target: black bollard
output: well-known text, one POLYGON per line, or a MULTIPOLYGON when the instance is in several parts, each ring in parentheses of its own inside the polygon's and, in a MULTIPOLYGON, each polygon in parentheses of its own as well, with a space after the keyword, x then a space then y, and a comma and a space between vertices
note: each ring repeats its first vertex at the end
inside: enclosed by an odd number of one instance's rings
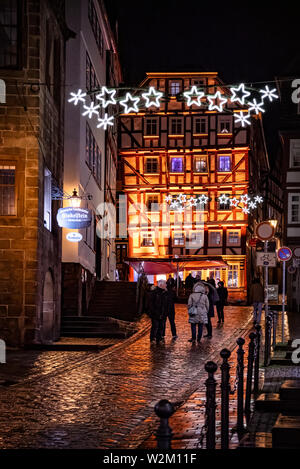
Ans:
POLYGON ((271 344, 272 324, 272 318, 270 314, 269 314, 266 319, 265 332, 265 342, 264 347, 265 345, 264 352, 264 365, 265 367, 269 365, 270 359, 271 344))
POLYGON ((223 349, 220 353, 223 360, 221 367, 221 429, 221 449, 229 449, 229 404, 230 382, 230 366, 228 362, 231 352, 227 349, 223 349))
POLYGON ((206 445, 206 449, 215 449, 215 443, 216 437, 215 433, 216 429, 215 419, 216 407, 216 381, 213 374, 217 371, 217 366, 214 362, 210 361, 205 364, 205 369, 208 374, 208 377, 205 383, 206 385, 206 416, 207 422, 206 445))
POLYGON ((261 327, 258 323, 255 327, 256 331, 256 340, 255 349, 256 353, 255 354, 254 373, 254 393, 258 395, 259 387, 259 375, 260 355, 260 351, 261 331, 261 327))
POLYGON ((156 414, 160 419, 160 424, 156 434, 157 444, 157 449, 167 450, 171 449, 172 431, 169 425, 168 421, 171 416, 174 412, 174 405, 167 400, 161 400, 155 405, 154 409, 156 414))
POLYGON ((237 355, 237 377, 238 381, 237 386, 237 430, 238 438, 241 439, 245 431, 244 424, 244 354, 243 345, 245 344, 245 340, 242 338, 238 338, 236 342, 237 342, 238 346, 237 355))
POLYGON ((255 345, 256 333, 252 332, 251 332, 249 336, 250 340, 248 350, 248 361, 247 376, 246 385, 245 408, 245 413, 247 424, 248 424, 250 418, 251 408, 251 403, 252 383, 253 371, 254 355, 255 345))

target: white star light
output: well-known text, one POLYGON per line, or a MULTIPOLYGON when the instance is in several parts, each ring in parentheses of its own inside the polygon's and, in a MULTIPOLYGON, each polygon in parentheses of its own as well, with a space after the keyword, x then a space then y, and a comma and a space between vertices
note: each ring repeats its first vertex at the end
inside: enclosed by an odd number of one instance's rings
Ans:
POLYGON ((230 200, 230 206, 233 207, 237 207, 239 203, 239 198, 238 200, 235 196, 234 198, 230 200))
POLYGON ((160 99, 163 95, 163 93, 158 91, 156 91, 154 87, 149 87, 149 89, 148 93, 143 93, 142 96, 146 102, 145 106, 148 108, 152 106, 160 107, 160 99))
POLYGON ((245 104, 245 100, 251 93, 245 90, 245 86, 244 84, 240 84, 238 88, 233 88, 235 87, 230 88, 230 90, 232 94, 231 101, 234 102, 238 101, 241 105, 243 105, 245 104), (236 94, 241 91, 242 91, 243 94, 241 98, 236 94))
POLYGON ((172 195, 169 195, 165 197, 165 202, 168 203, 172 201, 172 195))
POLYGON ((209 197, 203 194, 198 198, 198 203, 202 204, 206 204, 208 202, 209 198, 209 197))
POLYGON ((190 106, 194 104, 198 106, 201 106, 201 97, 202 99, 205 95, 203 92, 199 91, 198 91, 196 86, 192 86, 191 90, 183 93, 184 97, 187 98, 187 106, 190 106))
POLYGON ((186 195, 184 194, 180 194, 177 196, 177 200, 179 203, 186 202, 186 195))
POLYGON ((128 91, 124 100, 120 101, 120 103, 124 108, 124 113, 127 114, 131 112, 138 112, 139 110, 137 105, 140 100, 140 98, 136 97, 135 99, 128 91), (126 104, 130 102, 133 103, 130 105, 126 104))
POLYGON ((197 199, 193 197, 191 197, 188 202, 189 203, 189 207, 192 207, 197 205, 197 199))
POLYGON ((250 116, 250 115, 249 111, 248 114, 245 115, 241 110, 238 114, 236 113, 234 113, 235 123, 241 123, 242 127, 244 127, 251 124, 249 120, 250 116))
POLYGON ((255 202, 251 201, 248 206, 250 210, 251 209, 256 209, 257 208, 257 204, 255 202))
POLYGON ((184 208, 183 206, 179 206, 177 210, 179 213, 183 213, 185 209, 184 208))
POLYGON ((256 203, 262 203, 263 202, 263 198, 260 196, 256 196, 254 199, 256 203))
POLYGON ((243 207, 242 212, 246 214, 249 214, 250 213, 250 209, 247 207, 243 207))
POLYGON ((228 196, 225 195, 227 194, 222 194, 218 199, 220 204, 228 204, 226 203, 230 200, 228 196))
POLYGON ((173 209, 177 208, 179 204, 178 203, 176 200, 173 200, 170 205, 170 208, 174 208, 173 209))
POLYGON ((245 194, 241 196, 240 199, 241 203, 245 204, 247 205, 250 200, 251 200, 249 196, 247 195, 249 194, 245 194))
POLYGON ((250 105, 249 110, 249 112, 253 110, 254 110, 256 114, 259 114, 259 112, 265 112, 265 111, 262 107, 262 105, 265 103, 262 101, 259 103, 257 103, 256 99, 253 99, 253 102, 249 102, 248 104, 250 105))
POLYGON ((113 90, 109 90, 104 86, 102 86, 101 91, 102 92, 97 95, 96 94, 96 98, 101 101, 102 107, 105 108, 110 104, 114 105, 117 103, 115 98, 114 97, 116 93, 116 90, 112 89, 113 90), (108 94, 110 98, 106 99, 106 97, 108 94))
POLYGON ((267 84, 265 87, 265 89, 260 90, 260 93, 262 93, 262 100, 264 101, 265 98, 270 98, 268 99, 272 102, 274 97, 274 99, 278 99, 278 95, 276 93, 276 88, 270 90, 267 84))
POLYGON ((98 119, 99 125, 98 123, 97 128, 99 128, 103 127, 104 130, 106 130, 108 125, 111 126, 115 125, 114 124, 114 118, 112 115, 110 118, 106 112, 103 119, 99 118, 98 119))
POLYGON ((87 116, 86 115, 91 119, 93 115, 93 114, 98 115, 99 115, 99 112, 96 110, 100 108, 99 104, 98 106, 97 104, 96 107, 94 102, 91 102, 90 106, 86 106, 86 105, 83 106, 86 111, 82 113, 83 116, 87 116))
POLYGON ((227 98, 223 98, 219 90, 215 93, 215 95, 208 95, 207 98, 210 104, 209 105, 209 110, 215 110, 215 109, 219 112, 223 112, 223 108, 224 106, 227 102, 228 101, 227 98), (216 103, 219 102, 219 105, 216 103))
POLYGON ((79 101, 85 103, 85 99, 86 93, 82 92, 82 90, 80 89, 75 93, 71 92, 70 95, 73 97, 69 99, 68 102, 74 102, 74 105, 77 105, 79 101))

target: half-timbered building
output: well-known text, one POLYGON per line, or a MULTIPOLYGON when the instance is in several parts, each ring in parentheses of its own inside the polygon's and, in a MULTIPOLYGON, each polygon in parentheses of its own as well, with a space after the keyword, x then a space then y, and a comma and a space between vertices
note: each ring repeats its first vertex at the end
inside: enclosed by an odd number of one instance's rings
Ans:
MULTIPOLYGON (((128 260, 133 262, 137 260, 180 259, 183 280, 189 272, 201 274, 203 280, 209 277, 224 280, 231 293, 232 298, 245 299, 247 285, 246 266, 246 248, 248 216, 239 206, 235 208, 229 202, 223 203, 218 199, 224 194, 232 199, 251 192, 251 181, 249 177, 249 157, 255 158, 256 149, 250 146, 255 139, 255 132, 262 132, 260 113, 253 118, 251 127, 235 123, 234 112, 243 112, 243 106, 228 102, 222 110, 209 110, 207 105, 188 104, 183 94, 194 86, 208 95, 213 95, 218 91, 225 97, 230 94, 216 73, 148 73, 141 85, 141 90, 152 87, 163 94, 159 108, 154 106, 139 108, 139 112, 133 112, 119 115, 119 145, 120 173, 123 191, 127 200, 128 230, 128 260), (209 201, 204 205, 193 207, 183 213, 173 208, 168 202, 181 195, 183 201, 205 195, 209 201)), ((131 267, 129 277, 133 281, 136 275, 131 267)), ((124 241, 116 247, 124 251, 124 241)))

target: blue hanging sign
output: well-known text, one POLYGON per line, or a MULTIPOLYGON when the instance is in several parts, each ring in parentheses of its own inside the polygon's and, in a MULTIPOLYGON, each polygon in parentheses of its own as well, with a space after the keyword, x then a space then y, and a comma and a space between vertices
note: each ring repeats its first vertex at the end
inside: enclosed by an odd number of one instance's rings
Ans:
POLYGON ((90 210, 81 208, 65 207, 67 208, 62 208, 58 210, 57 217, 58 226, 71 229, 81 229, 89 227, 91 225, 92 217, 92 213, 90 210))
POLYGON ((71 232, 66 235, 66 239, 71 242, 80 242, 83 238, 81 234, 76 232, 71 232))

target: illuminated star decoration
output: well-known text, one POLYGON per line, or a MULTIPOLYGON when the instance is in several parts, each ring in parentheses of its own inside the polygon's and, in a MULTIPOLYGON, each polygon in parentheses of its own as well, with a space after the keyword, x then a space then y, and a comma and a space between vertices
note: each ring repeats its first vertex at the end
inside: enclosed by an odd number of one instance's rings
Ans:
POLYGON ((233 207, 237 207, 239 203, 239 198, 238 200, 235 196, 234 198, 230 199, 230 206, 233 207))
POLYGON ((206 204, 208 202, 209 198, 209 197, 203 194, 197 199, 198 203, 202 204, 206 204))
POLYGON ((198 91, 196 86, 192 86, 191 90, 183 93, 184 97, 187 98, 187 106, 190 106, 194 104, 198 106, 201 106, 201 97, 202 99, 205 95, 202 91, 198 91))
POLYGON ((177 197, 177 199, 179 203, 186 202, 186 195, 184 194, 179 194, 177 197))
POLYGON ((85 99, 84 98, 86 97, 86 93, 82 92, 82 90, 80 89, 75 93, 71 92, 70 94, 72 97, 67 101, 71 103, 72 102, 76 105, 80 102, 85 103, 85 99))
POLYGON ((135 98, 130 94, 132 93, 127 92, 124 100, 120 101, 120 103, 124 108, 124 113, 127 114, 131 112, 138 112, 139 110, 138 106, 137 105, 140 100, 141 99, 137 97, 135 98), (127 104, 127 103, 131 103, 132 104, 127 104))
POLYGON ((248 105, 250 105, 249 110, 249 112, 253 110, 256 114, 259 114, 259 112, 265 112, 265 111, 262 106, 263 106, 264 102, 262 101, 259 103, 257 103, 256 99, 253 99, 253 102, 249 102, 248 105))
POLYGON ((227 98, 223 98, 219 90, 214 94, 216 95, 208 95, 207 98, 210 104, 209 105, 209 110, 216 110, 219 112, 223 112, 224 105, 227 103, 227 98), (219 103, 219 104, 216 103, 220 102, 219 103))
POLYGON ((172 195, 169 195, 165 197, 165 202, 168 203, 172 201, 172 195))
POLYGON ((248 209, 253 209, 257 208, 257 204, 255 202, 251 201, 248 206, 250 208, 248 209))
POLYGON ((225 195, 227 194, 222 194, 218 199, 220 204, 228 204, 226 203, 230 200, 228 196, 225 195))
POLYGON ((82 115, 85 116, 87 115, 90 119, 92 118, 93 114, 98 115, 99 115, 99 112, 96 110, 100 108, 99 104, 98 106, 97 104, 96 107, 94 102, 91 102, 90 106, 85 106, 87 105, 82 106, 87 110, 83 112, 82 115))
POLYGON ((113 90, 109 90, 104 86, 102 86, 101 91, 102 92, 96 95, 96 99, 100 100, 103 108, 105 109, 109 104, 115 105, 117 103, 115 98, 116 90, 112 89, 113 90), (107 100, 106 98, 107 94, 109 96, 107 100))
POLYGON ((189 207, 193 207, 194 205, 196 208, 197 203, 197 199, 193 197, 190 197, 189 201, 188 199, 189 207))
POLYGON ((234 102, 238 102, 242 105, 246 104, 245 103, 245 100, 251 93, 245 90, 245 86, 244 84, 240 84, 238 88, 233 88, 235 87, 230 88, 230 90, 232 94, 231 101, 234 102), (242 91, 242 97, 241 97, 236 93, 240 93, 238 92, 242 91))
POLYGON ((250 202, 251 199, 250 198, 248 195, 249 194, 245 194, 241 196, 240 199, 241 203, 245 204, 245 205, 249 204, 247 203, 250 202))
POLYGON ((260 196, 256 196, 254 199, 256 203, 262 203, 263 202, 263 198, 260 196))
POLYGON ((176 200, 173 200, 170 205, 170 208, 174 208, 173 209, 178 207, 179 204, 178 203, 176 200))
POLYGON ((249 125, 252 123, 249 121, 250 115, 249 111, 246 115, 241 111, 238 113, 234 113, 235 123, 241 123, 242 127, 246 127, 244 126, 249 125))
POLYGON ((98 118, 99 125, 98 123, 97 128, 99 128, 103 127, 104 130, 106 130, 108 126, 113 126, 114 124, 114 116, 108 117, 108 115, 107 113, 104 114, 104 118, 98 118))
POLYGON ((149 87, 149 91, 147 93, 143 93, 142 96, 146 102, 145 105, 148 108, 152 106, 160 107, 160 99, 163 95, 163 93, 158 91, 156 91, 154 87, 149 87))
POLYGON ((250 209, 247 207, 243 207, 242 210, 243 213, 248 214, 250 213, 250 209))
POLYGON ((268 99, 272 102, 274 97, 274 99, 278 99, 278 95, 276 93, 276 88, 270 90, 267 84, 265 87, 265 89, 260 90, 260 92, 262 95, 262 100, 264 101, 265 98, 270 98, 268 99))

